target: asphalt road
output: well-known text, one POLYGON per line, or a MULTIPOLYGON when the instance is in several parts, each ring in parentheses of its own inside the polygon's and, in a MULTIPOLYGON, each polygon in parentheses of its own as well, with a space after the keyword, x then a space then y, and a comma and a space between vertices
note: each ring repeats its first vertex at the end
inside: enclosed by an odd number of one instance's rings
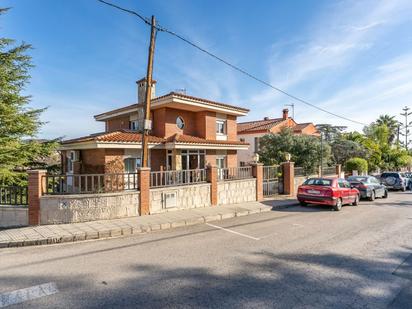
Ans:
POLYGON ((412 193, 391 193, 387 200, 378 200, 374 203, 362 202, 360 206, 345 206, 340 213, 324 207, 296 207, 208 224, 153 233, 141 236, 48 246, 4 249, 0 250, 0 306, 21 302, 8 308, 134 308, 138 307, 151 308, 201 308, 205 307, 216 308, 332 308, 412 308, 412 193))

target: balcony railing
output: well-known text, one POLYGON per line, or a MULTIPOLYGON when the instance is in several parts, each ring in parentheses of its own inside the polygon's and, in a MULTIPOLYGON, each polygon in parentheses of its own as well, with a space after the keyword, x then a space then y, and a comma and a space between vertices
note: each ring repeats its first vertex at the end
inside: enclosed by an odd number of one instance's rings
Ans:
POLYGON ((152 188, 161 187, 165 187, 187 185, 207 182, 206 173, 206 169, 194 169, 192 170, 183 170, 161 171, 150 172, 150 185, 152 188))
POLYGON ((244 179, 253 178, 252 169, 251 165, 246 167, 242 167, 224 168, 219 168, 218 171, 218 180, 220 181, 237 180, 244 179))
POLYGON ((26 186, 0 186, 0 205, 15 206, 26 206, 28 203, 28 187, 26 186))
POLYGON ((139 173, 117 173, 115 174, 85 174, 63 175, 49 175, 43 176, 43 184, 42 188, 43 194, 85 194, 98 193, 119 192, 129 190, 139 190, 138 181, 139 173))

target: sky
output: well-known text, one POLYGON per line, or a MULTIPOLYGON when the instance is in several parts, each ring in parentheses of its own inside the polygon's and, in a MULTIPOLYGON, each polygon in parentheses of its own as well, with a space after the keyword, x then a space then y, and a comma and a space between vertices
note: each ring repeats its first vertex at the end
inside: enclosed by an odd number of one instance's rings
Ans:
MULTIPOLYGON (((412 0, 362 1, 295 0, 291 1, 201 0, 109 0, 116 4, 139 12, 148 17, 155 15, 159 24, 188 38, 206 49, 278 87, 319 107, 362 123, 370 123, 382 114, 394 115, 400 120, 401 107, 412 106, 412 11, 412 0)), ((42 117, 45 123, 38 135, 42 138, 72 138, 103 131, 104 125, 94 120, 93 115, 134 103, 137 98, 135 81, 145 76, 150 28, 135 17, 116 10, 93 0, 0 0, 0 7, 12 7, 8 13, 0 17, 0 36, 32 44, 33 48, 30 52, 35 66, 31 72, 31 81, 24 91, 32 96, 31 108, 49 107, 42 117)), ((220 63, 170 35, 161 32, 157 34, 154 64, 154 77, 157 81, 156 96, 184 88, 187 94, 248 108, 250 113, 238 121, 281 117, 282 109, 295 102, 295 121, 300 122, 326 123, 348 126, 348 130, 361 130, 363 126, 330 115, 298 102, 263 85, 220 63)))

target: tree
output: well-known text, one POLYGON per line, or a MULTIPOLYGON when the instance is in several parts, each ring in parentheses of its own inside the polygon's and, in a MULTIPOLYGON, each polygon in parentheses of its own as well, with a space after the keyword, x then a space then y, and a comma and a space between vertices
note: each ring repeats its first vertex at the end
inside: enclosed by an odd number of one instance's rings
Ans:
POLYGON ((366 160, 362 158, 356 157, 354 158, 352 158, 346 161, 345 167, 345 171, 347 172, 358 171, 358 173, 366 173, 368 170, 368 164, 366 160))
MULTIPOLYGON (((38 161, 38 158, 46 156, 56 148, 56 140, 48 142, 39 142, 34 139, 43 123, 40 120, 40 116, 44 109, 33 109, 28 106, 32 97, 23 95, 22 92, 30 79, 29 69, 32 68, 31 57, 27 54, 31 47, 30 45, 23 43, 16 45, 14 40, 6 38, 0 38, 0 184, 12 184, 19 183, 24 180, 24 175, 20 170, 30 167, 32 163, 38 161)), ((8 10, 6 9, 0 9, 0 16, 8 10)))
POLYGON ((346 139, 342 136, 331 143, 332 155, 335 163, 340 164, 344 164, 349 159, 355 157, 366 157, 368 154, 368 150, 361 143, 354 141, 346 139))
POLYGON ((339 138, 343 132, 343 131, 347 129, 347 127, 345 126, 334 126, 330 124, 319 124, 315 126, 318 130, 318 131, 322 132, 323 136, 326 141, 330 143, 339 138))
MULTIPOLYGON (((295 164, 296 166, 303 167, 306 173, 311 173, 315 172, 320 164, 321 148, 321 142, 319 137, 304 135, 294 135, 290 128, 283 128, 279 134, 269 134, 264 136, 260 141, 260 151, 259 153, 261 161, 265 163, 266 165, 279 164, 285 161, 285 153, 291 153, 291 159, 295 164)), ((330 146, 324 141, 323 150, 323 162, 326 164, 330 162, 331 152, 330 146)))
POLYGON ((376 125, 381 126, 385 125, 388 129, 389 131, 389 135, 388 142, 392 145, 397 135, 399 123, 395 118, 395 116, 391 116, 386 114, 384 115, 380 115, 378 119, 376 121, 376 125))

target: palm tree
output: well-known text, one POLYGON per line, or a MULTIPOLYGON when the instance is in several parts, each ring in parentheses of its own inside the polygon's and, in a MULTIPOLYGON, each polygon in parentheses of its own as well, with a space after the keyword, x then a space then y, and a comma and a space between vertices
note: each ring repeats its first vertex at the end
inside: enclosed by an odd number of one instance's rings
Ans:
POLYGON ((397 134, 398 130, 399 123, 395 118, 395 116, 391 116, 386 114, 384 115, 380 115, 378 119, 377 118, 376 123, 378 126, 382 125, 386 125, 389 131, 389 136, 388 141, 391 145, 393 143, 397 134))

